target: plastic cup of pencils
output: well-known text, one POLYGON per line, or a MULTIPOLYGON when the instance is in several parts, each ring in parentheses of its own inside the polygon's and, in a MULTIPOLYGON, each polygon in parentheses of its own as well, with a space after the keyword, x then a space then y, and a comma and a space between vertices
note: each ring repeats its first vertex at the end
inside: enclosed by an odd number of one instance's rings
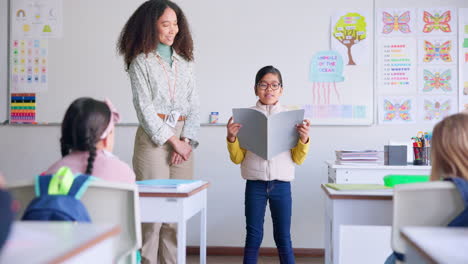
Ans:
POLYGON ((414 159, 413 164, 416 165, 430 165, 430 147, 413 147, 413 154, 414 159))

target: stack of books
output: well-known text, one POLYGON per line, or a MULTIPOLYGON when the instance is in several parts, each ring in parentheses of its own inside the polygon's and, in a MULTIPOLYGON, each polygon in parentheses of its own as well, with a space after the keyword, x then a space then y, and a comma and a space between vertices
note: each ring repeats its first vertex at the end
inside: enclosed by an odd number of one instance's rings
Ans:
POLYGON ((376 165, 384 163, 382 157, 382 152, 375 150, 339 150, 335 151, 336 155, 336 164, 341 165, 376 165))
POLYGON ((199 180, 193 180, 171 179, 153 179, 155 180, 150 180, 136 181, 138 188, 139 192, 147 192, 152 193, 150 192, 167 193, 180 193, 189 192, 203 185, 206 182, 199 180))

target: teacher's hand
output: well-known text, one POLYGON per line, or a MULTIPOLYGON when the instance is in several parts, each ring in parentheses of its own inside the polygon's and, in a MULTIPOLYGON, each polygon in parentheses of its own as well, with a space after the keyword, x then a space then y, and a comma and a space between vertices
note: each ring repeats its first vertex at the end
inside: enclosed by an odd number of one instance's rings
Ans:
MULTIPOLYGON (((183 163, 184 161, 183 157, 179 154, 177 152, 173 151, 171 155, 171 159, 170 164, 173 165, 177 165, 183 163)), ((190 158, 190 153, 189 156, 190 158)))
POLYGON ((192 148, 189 144, 182 140, 174 136, 172 136, 169 140, 169 142, 172 146, 175 152, 180 155, 183 159, 184 160, 188 160, 189 157, 192 150, 192 148))

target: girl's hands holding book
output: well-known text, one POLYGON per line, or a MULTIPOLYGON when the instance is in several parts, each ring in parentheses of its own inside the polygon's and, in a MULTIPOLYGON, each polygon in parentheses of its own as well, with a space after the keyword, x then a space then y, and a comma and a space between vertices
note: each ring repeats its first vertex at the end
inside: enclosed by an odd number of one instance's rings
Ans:
POLYGON ((297 124, 296 127, 297 131, 298 131, 301 142, 304 144, 308 143, 309 139, 309 133, 310 121, 306 119, 305 118, 301 124, 297 124))
POLYGON ((242 125, 238 123, 234 123, 233 118, 231 117, 228 122, 227 127, 227 140, 232 143, 235 142, 237 135, 242 125))

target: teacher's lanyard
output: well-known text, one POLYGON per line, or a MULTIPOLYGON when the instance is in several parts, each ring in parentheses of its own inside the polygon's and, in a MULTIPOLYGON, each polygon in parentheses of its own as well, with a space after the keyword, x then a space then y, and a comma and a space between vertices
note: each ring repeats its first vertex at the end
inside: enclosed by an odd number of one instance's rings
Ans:
POLYGON ((164 65, 164 64, 159 57, 160 56, 156 56, 165 73, 166 79, 167 79, 169 95, 172 104, 174 104, 175 98, 176 85, 177 69, 177 65, 175 60, 173 61, 174 65, 174 82, 171 90, 171 87, 169 75, 164 65))

